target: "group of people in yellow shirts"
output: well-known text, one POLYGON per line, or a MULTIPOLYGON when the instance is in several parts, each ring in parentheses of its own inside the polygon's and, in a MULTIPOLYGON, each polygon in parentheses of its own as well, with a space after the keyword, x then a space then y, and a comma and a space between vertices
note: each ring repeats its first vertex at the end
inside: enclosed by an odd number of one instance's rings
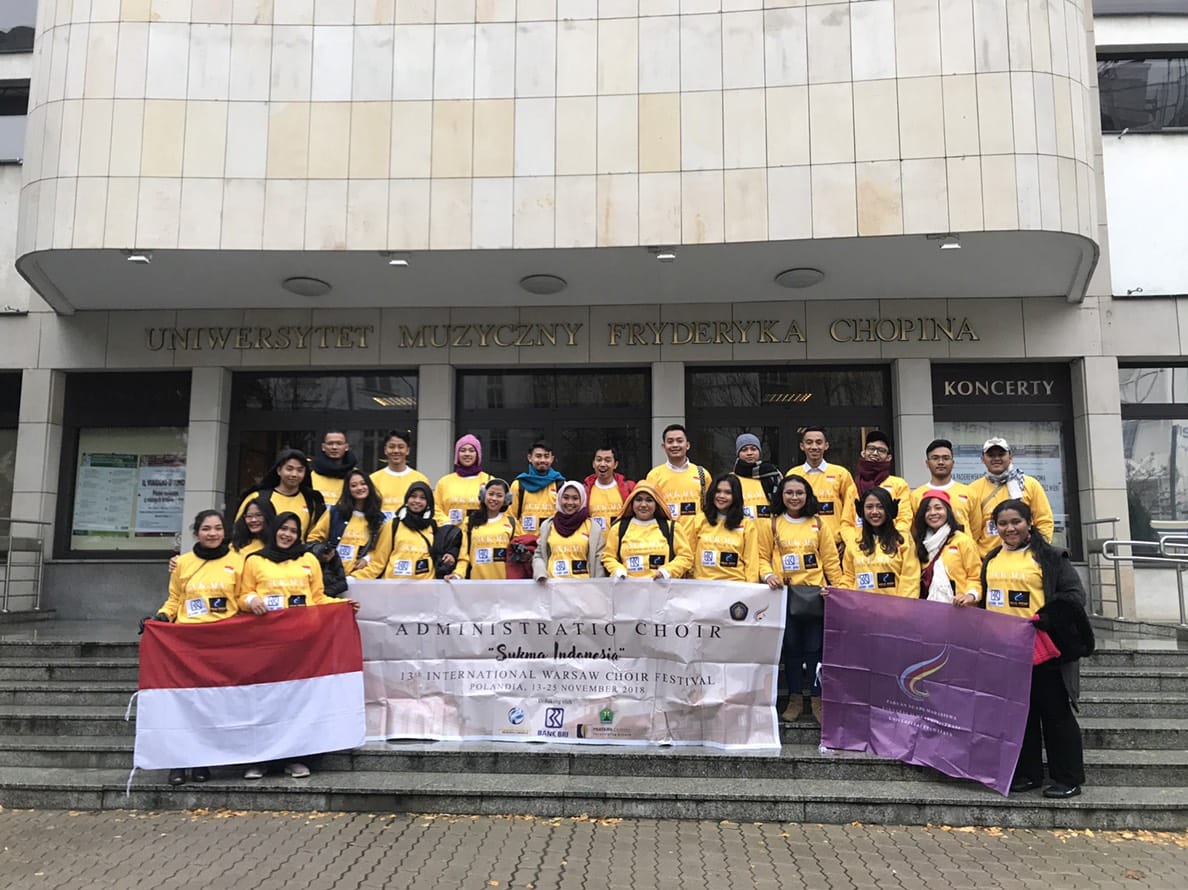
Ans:
MULTIPOLYGON (((982 447, 986 475, 967 486, 952 479, 953 444, 938 438, 925 449, 931 482, 914 489, 891 472, 893 455, 887 434, 867 432, 855 472, 826 461, 829 443, 825 429, 810 426, 800 437, 805 463, 784 472, 762 458, 760 439, 748 432, 737 437, 733 471, 714 477, 689 459, 690 443, 685 427, 673 423, 662 432, 666 459, 637 484, 623 478, 612 446, 595 450, 591 475, 570 481, 553 467, 553 451, 545 441, 532 443, 526 470, 509 483, 483 470, 481 441, 467 434, 455 442, 453 470, 433 484, 410 465, 411 435, 400 430, 389 433, 384 444, 385 466, 369 474, 358 468, 342 431, 327 432, 316 458, 288 450, 242 502, 229 535, 217 511, 202 512, 193 526, 199 543, 177 563, 159 620, 212 621, 242 611, 257 613, 329 601, 323 582, 325 564, 338 558, 345 578, 463 579, 688 578, 826 591, 836 587, 985 608, 1031 619, 1050 597, 1036 548, 1049 546, 1055 521, 1043 487, 1012 464, 1010 444, 995 436, 982 447)), ((806 688, 810 714, 821 719, 819 673, 824 619, 810 612, 787 615, 783 659, 789 695, 781 716, 792 720, 804 713, 806 688)))

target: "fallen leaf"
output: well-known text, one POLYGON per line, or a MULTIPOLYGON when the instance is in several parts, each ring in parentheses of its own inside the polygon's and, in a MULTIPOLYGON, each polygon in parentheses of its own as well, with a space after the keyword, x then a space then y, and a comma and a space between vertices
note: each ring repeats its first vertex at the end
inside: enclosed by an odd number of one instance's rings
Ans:
POLYGON ((1128 869, 1123 874, 1123 878, 1131 880, 1143 880, 1146 875, 1142 870, 1136 869, 1128 869))

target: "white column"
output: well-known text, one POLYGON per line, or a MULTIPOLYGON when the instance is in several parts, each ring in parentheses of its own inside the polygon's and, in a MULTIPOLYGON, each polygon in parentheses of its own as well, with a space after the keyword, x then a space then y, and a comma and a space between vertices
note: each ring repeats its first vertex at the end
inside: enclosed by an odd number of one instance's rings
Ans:
MULTIPOLYGON (((64 372, 50 369, 32 369, 23 371, 17 441, 14 468, 12 515, 17 518, 53 523, 55 519, 61 457, 65 386, 66 376, 64 372)), ((44 555, 48 558, 52 555, 55 530, 52 525, 47 530, 44 526, 38 531, 45 534, 44 555)), ((12 532, 19 535, 33 532, 32 528, 15 523, 12 532)))
MULTIPOLYGON (((658 465, 667 459, 662 447, 662 432, 665 427, 674 423, 685 424, 685 366, 683 362, 654 362, 652 366, 652 464, 658 465)), ((697 455, 697 443, 693 443, 690 456, 694 462, 700 462, 697 455)))
POLYGON ((895 465, 897 474, 906 479, 913 487, 929 482, 930 474, 926 468, 925 449, 934 436, 934 422, 930 359, 898 359, 892 362, 892 389, 894 412, 895 465))
POLYGON ((447 364, 424 364, 419 367, 418 392, 418 414, 417 433, 412 464, 433 482, 453 470, 454 420, 454 401, 455 373, 453 367, 447 364))
MULTIPOLYGON (((1115 356, 1090 356, 1073 362, 1071 370, 1073 395, 1075 444, 1077 456, 1078 494, 1082 523, 1097 519, 1118 518, 1117 537, 1126 541, 1130 536, 1121 412, 1121 399, 1117 360, 1115 356)), ((1133 573, 1125 571, 1119 593, 1123 614, 1133 617, 1135 613, 1133 573)), ((1106 537, 1111 527, 1107 525, 1083 527, 1083 540, 1086 545, 1093 539, 1106 537)), ((1108 602, 1105 614, 1110 614, 1108 602)))
POLYGON ((236 510, 239 504, 225 503, 227 497, 235 498, 237 492, 225 492, 231 405, 231 370, 219 367, 197 367, 192 370, 186 466, 186 482, 183 521, 183 543, 188 539, 187 530, 193 517, 201 510, 210 509, 236 510))

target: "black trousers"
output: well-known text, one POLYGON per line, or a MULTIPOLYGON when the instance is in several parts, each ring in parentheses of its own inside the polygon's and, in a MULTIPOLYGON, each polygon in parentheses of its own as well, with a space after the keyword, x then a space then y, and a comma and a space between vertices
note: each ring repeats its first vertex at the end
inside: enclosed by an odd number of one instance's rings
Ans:
POLYGON ((1042 753, 1046 749, 1049 776, 1053 782, 1071 786, 1083 784, 1085 778, 1081 732, 1061 675, 1059 663, 1049 662, 1034 667, 1027 724, 1015 773, 1016 778, 1042 782, 1044 775, 1042 753))
POLYGON ((818 697, 822 694, 817 678, 817 669, 822 660, 823 638, 823 618, 798 618, 789 616, 786 623, 781 654, 790 698, 801 697, 807 678, 811 696, 818 697))

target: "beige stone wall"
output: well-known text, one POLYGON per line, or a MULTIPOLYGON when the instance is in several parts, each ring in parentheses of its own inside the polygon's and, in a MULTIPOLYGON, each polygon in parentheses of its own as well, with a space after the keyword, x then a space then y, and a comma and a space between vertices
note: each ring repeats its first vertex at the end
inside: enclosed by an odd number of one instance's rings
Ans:
POLYGON ((19 253, 52 248, 351 249, 446 249, 703 243, 1006 229, 1046 229, 1098 236, 1093 143, 1096 109, 1083 3, 1064 0, 865 0, 851 3, 778 0, 95 0, 40 3, 19 253))

